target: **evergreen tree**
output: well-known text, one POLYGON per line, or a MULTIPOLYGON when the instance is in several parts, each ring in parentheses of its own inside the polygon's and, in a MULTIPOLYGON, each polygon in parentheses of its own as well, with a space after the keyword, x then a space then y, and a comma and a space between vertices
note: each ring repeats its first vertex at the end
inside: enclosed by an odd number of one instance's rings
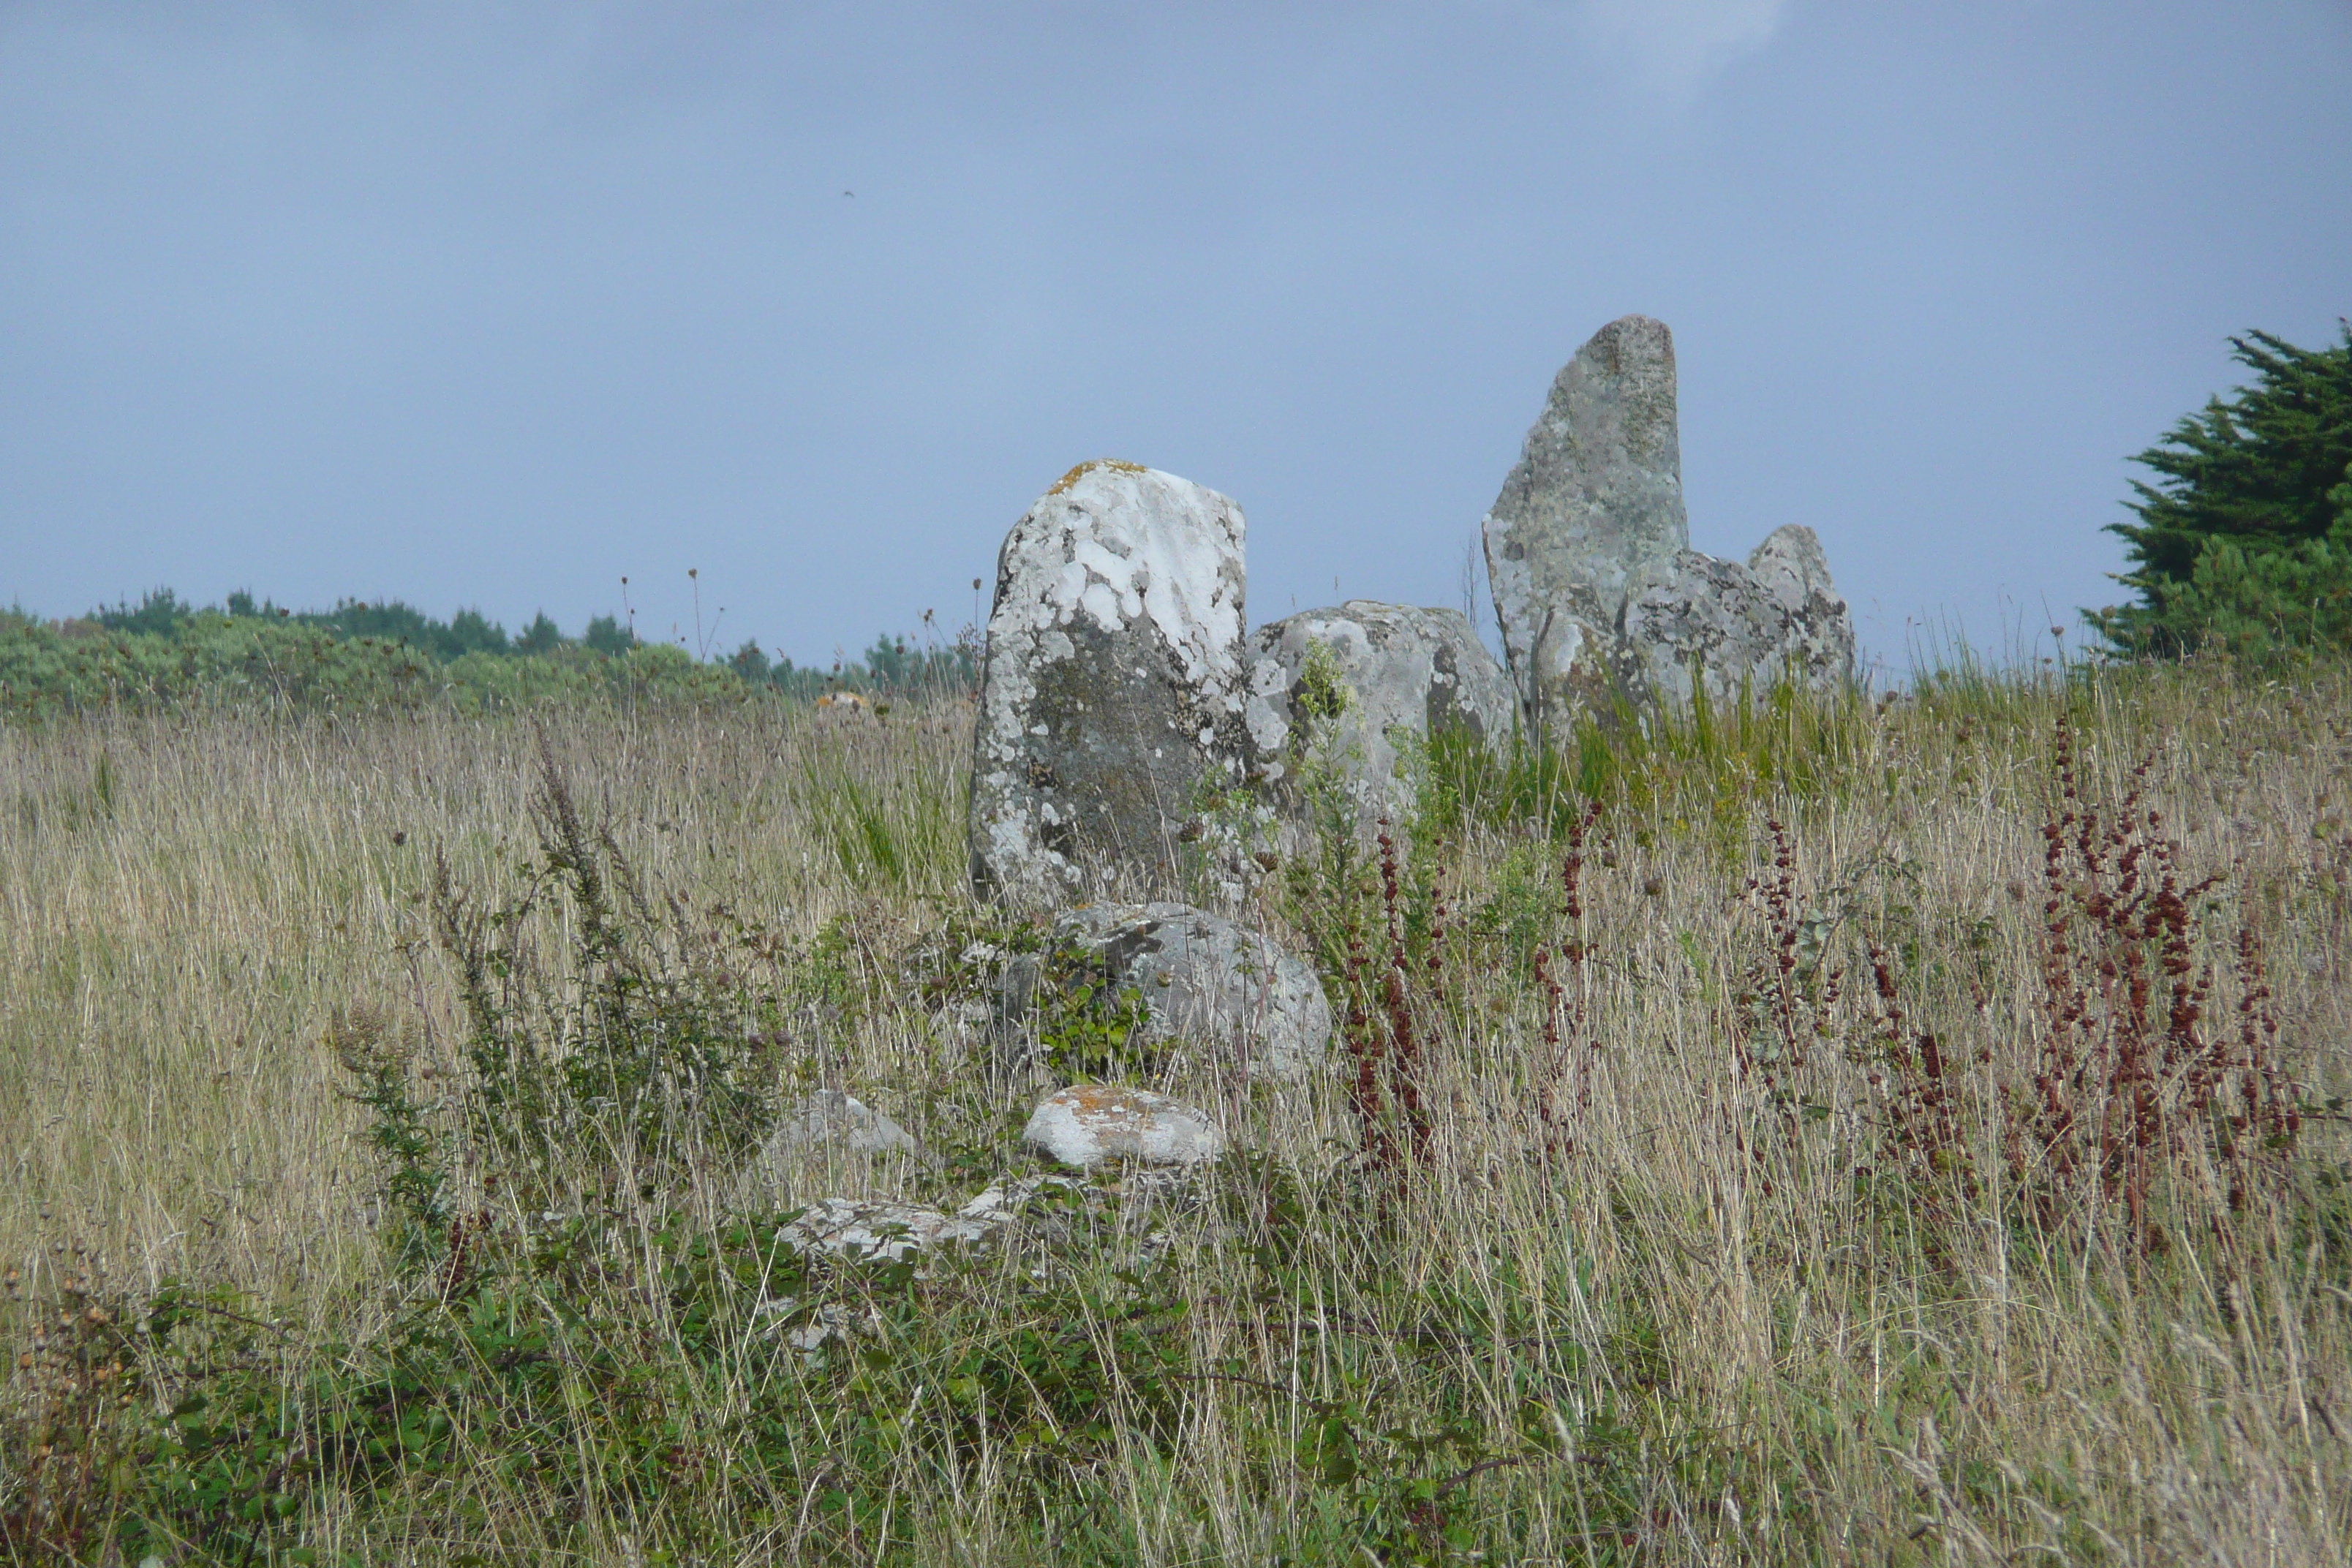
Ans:
POLYGON ((755 686, 767 682, 772 668, 772 660, 754 640, 746 640, 727 661, 744 680, 755 686))
POLYGON ((588 624, 582 638, 583 644, 593 650, 610 655, 624 654, 639 645, 632 627, 623 626, 614 616, 606 615, 593 618, 588 624))
POLYGON ((135 608, 124 601, 110 608, 100 606, 88 617, 112 630, 138 635, 174 637, 183 624, 195 615, 196 607, 181 601, 173 588, 164 587, 150 590, 135 608))
POLYGON ((476 651, 501 654, 510 651, 509 637, 501 625, 490 621, 477 609, 461 608, 436 638, 436 651, 445 661, 476 651))
POLYGON ((2255 382, 2180 420, 2160 443, 2133 458, 2158 476, 2155 484, 2134 480, 2136 521, 2108 525, 2126 542, 2131 569, 2116 579, 2139 594, 2139 603, 2090 613, 2089 619, 2121 652, 2170 656, 2217 642, 2258 658, 2289 647, 2352 644, 2352 321, 2336 347, 2306 351, 2261 331, 2231 340, 2235 358, 2255 373, 2255 382))
POLYGON ((563 639, 558 625, 543 612, 536 613, 533 620, 514 641, 513 647, 516 652, 525 654, 541 654, 552 652, 562 646, 563 639))

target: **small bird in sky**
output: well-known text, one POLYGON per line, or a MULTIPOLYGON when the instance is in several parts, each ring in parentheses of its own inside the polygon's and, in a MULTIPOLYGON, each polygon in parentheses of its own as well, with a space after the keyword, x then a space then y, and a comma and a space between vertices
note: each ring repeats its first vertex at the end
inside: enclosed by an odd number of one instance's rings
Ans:
POLYGON ((856 192, 845 189, 842 194, 845 197, 849 197, 854 198, 856 192))

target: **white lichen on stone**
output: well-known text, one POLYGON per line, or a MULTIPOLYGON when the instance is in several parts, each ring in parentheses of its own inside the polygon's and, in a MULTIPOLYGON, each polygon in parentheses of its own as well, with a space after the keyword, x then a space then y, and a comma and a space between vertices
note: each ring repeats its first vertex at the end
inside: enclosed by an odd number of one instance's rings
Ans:
POLYGON ((1084 1168, 1116 1160, 1160 1164, 1191 1164, 1216 1157, 1225 1146, 1222 1132, 1203 1112, 1169 1097, 1141 1089, 1089 1084, 1063 1089, 1041 1102, 1024 1129, 1023 1139, 1065 1164, 1084 1168))
POLYGON ((1051 904, 1096 890, 1118 867, 1165 867, 1202 778, 1220 784, 1245 775, 1253 751, 1243 721, 1246 682, 1243 513, 1232 500, 1191 481, 1129 464, 1097 462, 1075 468, 1040 499, 1009 533, 1001 552, 976 734, 970 832, 974 885, 984 894, 1013 904, 1051 904))

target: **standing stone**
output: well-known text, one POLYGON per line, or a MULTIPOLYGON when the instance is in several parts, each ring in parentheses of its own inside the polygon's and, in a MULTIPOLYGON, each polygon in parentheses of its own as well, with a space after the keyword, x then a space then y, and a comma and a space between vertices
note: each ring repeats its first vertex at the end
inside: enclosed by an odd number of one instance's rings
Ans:
POLYGON ((1324 675, 1337 680, 1345 707, 1330 722, 1327 740, 1364 817, 1411 809, 1398 773, 1400 740, 1412 743, 1448 731, 1463 731, 1488 746, 1507 741, 1517 721, 1517 698, 1509 678, 1459 611, 1351 600, 1339 607, 1305 611, 1261 627, 1254 635, 1250 728, 1262 759, 1279 759, 1291 746, 1306 743, 1335 694, 1318 689, 1324 675), (1318 646, 1328 653, 1319 671, 1309 672, 1310 652, 1318 646))
POLYGON ((1243 719, 1248 679, 1244 629, 1244 513, 1231 500, 1187 480, 1135 465, 1098 460, 1070 470, 1012 529, 1000 553, 976 736, 969 833, 972 882, 981 895, 1017 907, 1052 907, 1111 890, 1122 871, 1166 874, 1201 792, 1242 782, 1255 755, 1243 719))
POLYGON ((1787 679, 1822 687, 1850 679, 1855 656, 1852 620, 1812 531, 1794 525, 1775 531, 1744 564, 1690 551, 1679 469, 1675 361, 1670 331, 1661 321, 1633 315, 1604 326, 1558 375, 1544 410, 1483 527, 1489 577, 1515 682, 1530 719, 1550 724, 1622 703, 1687 702, 1701 685, 1718 702, 1787 679))
POLYGON ((1532 718, 1605 705, 1625 692, 1630 675, 1616 637, 1625 604, 1654 583, 1672 576, 1689 541, 1680 476, 1675 363, 1671 332, 1663 321, 1630 315, 1601 328, 1558 374, 1543 411, 1482 527, 1491 587, 1509 664, 1532 718))

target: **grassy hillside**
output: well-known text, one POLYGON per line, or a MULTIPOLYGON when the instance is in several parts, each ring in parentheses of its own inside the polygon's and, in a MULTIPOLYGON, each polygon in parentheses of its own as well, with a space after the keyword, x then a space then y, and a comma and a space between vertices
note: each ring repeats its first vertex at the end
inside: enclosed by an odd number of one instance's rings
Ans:
POLYGON ((2352 1226, 2346 774, 2352 687, 2336 672, 2268 685, 2196 665, 2014 679, 1955 676, 1888 704, 1794 704, 1509 763, 1442 754, 1390 858, 1310 835, 1285 846, 1250 914, 1324 964, 1349 1053, 1310 1089, 1244 1085, 1208 1062, 1121 1050, 1118 1015, 1074 1004, 1048 1030, 1225 1115, 1244 1146, 1186 1195, 1066 1215, 1001 1247, 916 1268, 808 1263, 776 1244, 777 1212, 731 1212, 734 1162, 777 1100, 817 1083, 847 1088, 900 1118, 940 1157, 868 1165, 817 1152, 786 1173, 789 1201, 874 1192, 950 1205, 1033 1163, 1015 1141, 1036 1090, 989 1067, 985 955, 1035 938, 969 906, 961 887, 968 710, 902 703, 884 718, 778 705, 374 706, 342 715, 227 704, 77 713, 0 729, 0 1245, 13 1378, 0 1430, 0 1533, 15 1561, 660 1563, 2342 1563, 2352 1543, 2352 1226))

